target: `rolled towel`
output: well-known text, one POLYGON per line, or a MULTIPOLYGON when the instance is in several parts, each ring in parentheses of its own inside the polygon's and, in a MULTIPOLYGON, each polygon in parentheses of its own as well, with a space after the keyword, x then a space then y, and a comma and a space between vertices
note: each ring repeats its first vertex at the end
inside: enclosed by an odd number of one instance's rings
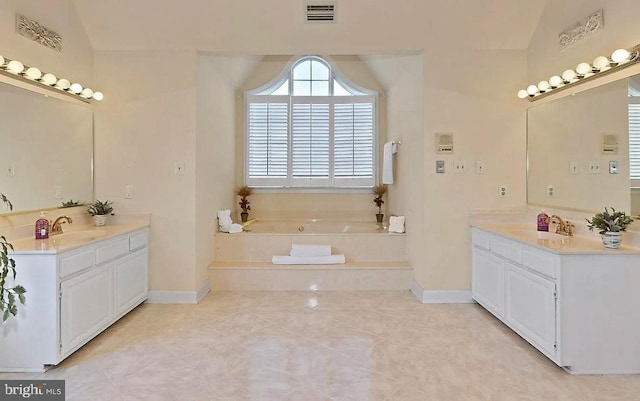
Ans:
POLYGON ((327 256, 331 256, 331 245, 311 245, 293 244, 290 252, 290 256, 305 257, 327 256))
POLYGON ((289 256, 272 256, 272 264, 277 265, 316 265, 339 264, 345 264, 345 255, 331 255, 329 256, 303 257, 289 256))
POLYGON ((227 233, 239 233, 243 231, 243 228, 241 224, 233 223, 229 226, 227 233))
POLYGON ((405 216, 390 216, 389 221, 389 226, 388 231, 391 233, 404 233, 405 231, 405 216))

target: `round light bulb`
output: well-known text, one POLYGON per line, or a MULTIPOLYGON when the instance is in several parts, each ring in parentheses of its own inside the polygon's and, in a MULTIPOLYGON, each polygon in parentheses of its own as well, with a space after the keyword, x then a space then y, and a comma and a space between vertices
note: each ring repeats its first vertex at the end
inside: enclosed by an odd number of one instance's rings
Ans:
POLYGON ((66 79, 59 79, 56 84, 56 88, 63 90, 65 90, 69 89, 70 85, 71 85, 69 81, 66 79))
POLYGON ((550 78, 549 81, 548 81, 551 87, 551 88, 555 88, 559 87, 563 85, 563 81, 561 77, 556 75, 550 78))
POLYGON ((92 97, 94 93, 90 88, 83 88, 80 94, 81 97, 88 99, 92 97))
POLYGON ((93 93, 93 99, 99 101, 103 100, 104 96, 102 92, 97 91, 93 93))
POLYGON ((618 49, 612 53, 611 59, 613 62, 618 64, 623 63, 629 61, 630 55, 629 51, 625 49, 618 49))
POLYGON ((56 84, 57 80, 57 79, 54 75, 49 73, 46 73, 42 76, 41 81, 44 83, 51 86, 52 85, 56 84))
POLYGON ((591 65, 587 63, 581 63, 577 65, 576 70, 576 71, 578 75, 583 77, 590 73, 592 68, 591 69, 591 65))
POLYGON ((562 73, 562 79, 566 82, 570 82, 576 79, 577 75, 576 72, 570 69, 567 70, 562 73))
POLYGON ((26 70, 25 75, 26 77, 33 80, 37 80, 41 78, 42 74, 42 73, 38 68, 34 67, 30 67, 26 70))
POLYGON ((522 89, 523 90, 518 91, 517 95, 520 99, 524 99, 524 98, 528 97, 528 92, 526 90, 522 89))
POLYGON ((7 65, 7 69, 12 73, 17 74, 21 73, 24 69, 24 65, 20 62, 16 60, 11 60, 7 65))
POLYGON ((545 92, 551 89, 550 86, 549 82, 548 82, 544 80, 538 83, 538 86, 537 86, 540 91, 541 92, 545 92))
POLYGON ((535 85, 531 85, 527 87, 527 92, 530 96, 534 96, 535 95, 539 92, 538 87, 535 85))
POLYGON ((82 89, 83 89, 81 85, 78 83, 74 83, 70 85, 69 90, 74 93, 77 94, 81 93, 82 89))
POLYGON ((609 67, 610 63, 608 58, 604 56, 600 56, 596 58, 595 58, 593 62, 593 66, 596 70, 601 71, 606 68, 609 67))

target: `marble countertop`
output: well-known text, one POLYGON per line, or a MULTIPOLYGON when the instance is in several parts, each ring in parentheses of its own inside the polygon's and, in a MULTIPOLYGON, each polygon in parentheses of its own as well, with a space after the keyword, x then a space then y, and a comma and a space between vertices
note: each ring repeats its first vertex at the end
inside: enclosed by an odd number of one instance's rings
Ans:
POLYGON ((18 239, 10 241, 14 248, 10 255, 41 254, 55 254, 63 252, 96 242, 109 239, 117 236, 135 231, 149 226, 149 223, 135 222, 137 223, 107 225, 99 227, 90 225, 67 227, 63 234, 51 236, 47 239, 38 240, 33 238, 28 238, 18 239))
POLYGON ((591 254, 606 255, 613 254, 617 255, 628 254, 640 254, 640 248, 632 247, 624 244, 624 232, 623 235, 623 242, 619 249, 606 249, 598 236, 584 236, 578 235, 570 236, 564 236, 557 234, 545 232, 538 232, 535 228, 528 225, 508 223, 491 223, 483 222, 481 223, 474 223, 470 226, 477 228, 505 237, 505 238, 518 241, 527 245, 531 245, 543 250, 559 254, 591 254))

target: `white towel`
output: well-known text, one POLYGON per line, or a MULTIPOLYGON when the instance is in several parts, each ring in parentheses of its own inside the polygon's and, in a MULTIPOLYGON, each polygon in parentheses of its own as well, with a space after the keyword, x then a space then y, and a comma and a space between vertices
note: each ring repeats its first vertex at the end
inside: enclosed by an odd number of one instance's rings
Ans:
POLYGON ((293 244, 290 252, 290 256, 305 257, 327 256, 331 256, 331 245, 309 245, 293 244))
POLYGON ((339 264, 345 264, 345 255, 331 255, 329 256, 303 257, 289 256, 272 256, 272 264, 277 265, 316 265, 339 264))
POLYGON ((390 216, 389 221, 389 226, 388 230, 389 232, 400 233, 404 233, 405 231, 405 216, 390 216))
POLYGON ((382 184, 393 184, 394 181, 393 176, 393 142, 388 142, 384 144, 383 157, 383 163, 382 184))
POLYGON ((230 218, 231 213, 229 209, 221 211, 219 211, 217 213, 219 225, 219 231, 222 232, 233 233, 237 233, 242 232, 242 225, 233 223, 231 217, 230 218))

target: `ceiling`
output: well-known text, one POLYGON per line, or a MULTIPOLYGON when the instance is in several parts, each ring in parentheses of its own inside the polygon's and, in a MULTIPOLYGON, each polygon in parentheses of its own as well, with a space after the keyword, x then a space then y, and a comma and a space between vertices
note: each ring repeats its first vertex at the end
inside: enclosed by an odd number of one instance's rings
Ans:
MULTIPOLYGON (((245 43, 250 40, 260 40, 261 33, 265 33, 265 40, 275 40, 269 35, 275 32, 278 39, 309 28, 302 23, 305 0, 194 0, 175 1, 159 0, 73 0, 80 19, 95 50, 139 50, 192 49, 212 51, 233 47, 234 43, 245 43)), ((420 47, 429 46, 429 39, 435 44, 442 41, 443 33, 451 43, 459 42, 476 48, 499 49, 526 49, 548 0, 404 0, 400 2, 389 0, 335 0, 337 20, 333 27, 327 28, 329 34, 339 32, 347 36, 352 32, 379 32, 386 26, 395 40, 405 40, 420 47)))

